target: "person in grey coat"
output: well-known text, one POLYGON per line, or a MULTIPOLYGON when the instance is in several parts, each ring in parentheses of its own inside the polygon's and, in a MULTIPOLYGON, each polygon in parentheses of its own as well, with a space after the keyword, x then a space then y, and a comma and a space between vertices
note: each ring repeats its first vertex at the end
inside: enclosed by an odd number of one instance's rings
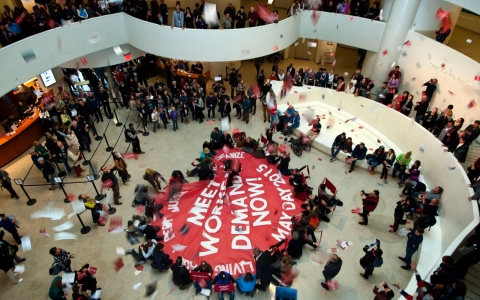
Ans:
POLYGON ((333 278, 337 276, 341 269, 342 265, 342 259, 336 254, 332 254, 329 259, 324 268, 323 272, 322 272, 325 278, 325 282, 320 283, 324 289, 329 290, 329 288, 327 284, 327 282, 332 280, 333 278))
POLYGON ((1 183, 1 187, 7 189, 7 191, 9 191, 11 195, 11 198, 16 198, 18 201, 19 197, 18 195, 13 188, 11 183, 11 179, 9 176, 8 172, 2 169, 0 169, 1 183))

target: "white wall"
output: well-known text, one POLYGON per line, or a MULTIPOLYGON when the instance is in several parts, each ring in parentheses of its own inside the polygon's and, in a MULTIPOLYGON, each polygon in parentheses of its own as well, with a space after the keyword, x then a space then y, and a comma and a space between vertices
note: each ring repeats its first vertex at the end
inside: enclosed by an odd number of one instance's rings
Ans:
POLYGON ((446 1, 457 5, 471 11, 477 13, 475 14, 480 14, 480 8, 479 1, 477 0, 446 0, 446 1))
MULTIPOLYGON (((468 179, 462 167, 456 160, 451 153, 445 152, 439 141, 430 133, 409 118, 389 108, 374 101, 361 97, 352 98, 354 96, 321 89, 309 91, 306 103, 318 101, 334 107, 340 107, 344 111, 356 117, 360 120, 381 131, 390 141, 404 152, 412 151, 413 159, 421 161, 425 181, 428 187, 442 186, 444 190, 441 200, 439 215, 441 219, 440 225, 441 235, 438 251, 422 251, 418 260, 418 269, 422 276, 426 277, 441 261, 442 255, 451 255, 455 249, 479 222, 479 215, 476 201, 470 202, 466 199, 473 193, 467 185, 468 179), (425 152, 419 151, 421 143, 426 146, 425 152), (328 95, 323 100, 322 94, 328 95), (456 167, 452 171, 449 167, 456 167)), ((298 103, 299 93, 294 93, 286 96, 282 103, 289 102, 293 104, 298 103)), ((417 287, 413 275, 407 290, 411 295, 417 287)))
POLYGON ((404 78, 400 88, 401 91, 406 90, 414 94, 415 100, 419 100, 421 92, 426 88, 421 87, 424 83, 432 78, 438 78, 438 83, 437 90, 430 105, 431 108, 436 107, 441 108, 453 103, 454 107, 453 113, 455 118, 463 117, 467 125, 480 118, 480 82, 474 80, 474 76, 479 74, 480 64, 449 47, 434 40, 412 31, 411 30, 406 38, 413 43, 410 47, 404 48, 407 54, 406 56, 401 56, 399 63, 404 78), (474 108, 469 109, 467 105, 473 98, 478 105, 474 108), (446 64, 442 71, 441 64, 446 64))
MULTIPOLYGON (((2 63, 2 72, 0 72, 0 95, 5 94, 14 87, 46 70, 86 56, 89 63, 86 67, 99 67, 109 63, 104 54, 96 52, 119 45, 129 44, 141 51, 166 57, 205 62, 240 61, 270 54, 277 46, 279 51, 292 44, 300 37, 308 37, 339 42, 357 47, 373 50, 377 49, 385 24, 360 18, 350 21, 348 16, 323 13, 322 14, 315 34, 310 19, 311 12, 304 12, 303 14, 274 24, 252 28, 227 30, 208 30, 182 29, 159 26, 139 20, 122 13, 91 19, 60 28, 56 28, 25 39, 19 42, 0 49, 0 59, 2 63), (33 50, 37 58, 27 63, 22 57, 21 52, 33 50), (88 43, 89 36, 99 33, 101 40, 93 45, 88 43), (145 38, 145 32, 149 33, 149 38, 145 38), (366 30, 359 31, 360 26, 366 30), (336 24, 340 26, 336 32, 336 24)), ((110 64, 115 63, 113 55, 111 51, 110 64)))
POLYGON ((436 18, 436 11, 440 8, 451 13, 452 28, 454 28, 457 20, 461 11, 461 7, 451 3, 441 0, 422 0, 416 15, 412 29, 416 31, 428 31, 437 30, 441 25, 441 21, 436 18))

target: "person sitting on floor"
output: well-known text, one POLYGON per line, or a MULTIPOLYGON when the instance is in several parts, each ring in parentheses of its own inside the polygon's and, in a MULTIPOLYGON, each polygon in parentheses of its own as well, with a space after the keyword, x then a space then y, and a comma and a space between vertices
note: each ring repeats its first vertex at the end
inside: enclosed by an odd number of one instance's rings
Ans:
MULTIPOLYGON (((221 271, 214 279, 212 283, 213 287, 215 285, 228 285, 232 283, 235 285, 236 284, 236 280, 234 279, 232 275, 231 275, 225 271, 221 271)), ((235 292, 234 290, 230 292, 226 292, 230 294, 230 300, 233 300, 235 296, 235 292)), ((222 300, 224 299, 223 294, 223 292, 218 292, 219 299, 222 300)))
POLYGON ((322 183, 322 184, 319 185, 318 190, 318 194, 317 192, 318 197, 320 200, 324 200, 329 207, 336 205, 339 206, 343 206, 343 202, 336 197, 335 195, 331 195, 326 192, 326 185, 322 183))
POLYGON ((136 195, 135 195, 133 203, 132 201, 132 206, 134 207, 140 205, 146 206, 149 200, 150 200, 150 196, 148 192, 148 186, 144 186, 142 187, 141 187, 136 195))
POLYGON ((140 251, 136 252, 133 247, 125 252, 126 255, 131 254, 134 258, 138 260, 138 263, 134 266, 136 267, 144 264, 146 260, 151 258, 152 256, 157 243, 158 242, 154 239, 150 239, 145 243, 141 244, 138 249, 140 251))
POLYGON ((168 254, 164 253, 163 248, 164 250, 164 245, 161 243, 157 243, 153 252, 153 261, 151 265, 152 269, 157 269, 161 272, 169 269, 173 262, 170 258, 168 254))
POLYGON ((175 285, 179 287, 180 290, 184 290, 188 288, 193 281, 190 277, 189 271, 188 270, 183 264, 183 258, 179 255, 176 260, 175 264, 172 265, 170 269, 172 270, 172 280, 175 285))

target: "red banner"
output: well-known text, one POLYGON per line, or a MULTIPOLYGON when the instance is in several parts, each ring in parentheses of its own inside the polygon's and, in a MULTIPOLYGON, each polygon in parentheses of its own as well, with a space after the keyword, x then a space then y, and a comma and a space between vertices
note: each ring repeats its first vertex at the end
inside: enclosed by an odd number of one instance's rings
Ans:
POLYGON ((209 273, 203 272, 196 272, 192 271, 191 273, 190 271, 190 278, 195 281, 198 281, 202 279, 206 281, 210 281, 211 279, 210 275, 207 274, 209 273))
POLYGON ((252 250, 255 246, 263 250, 290 236, 291 224, 290 218, 301 211, 302 202, 293 198, 292 189, 287 177, 280 174, 275 165, 268 164, 266 159, 258 159, 250 154, 235 149, 229 150, 224 153, 219 152, 214 159, 216 177, 212 180, 169 186, 158 195, 156 202, 164 204, 164 217, 156 224, 162 228, 159 233, 164 236, 165 251, 174 259, 178 256, 183 256, 187 268, 193 268, 205 261, 212 265, 215 274, 223 270, 234 276, 247 272, 255 272, 255 263, 252 250), (226 188, 228 173, 224 172, 223 163, 225 159, 236 159, 242 164, 242 172, 233 178, 233 186, 226 188))
POLYGON ((234 290, 234 286, 231 282, 230 284, 216 284, 214 287, 214 291, 218 293, 223 292, 233 292, 234 290))

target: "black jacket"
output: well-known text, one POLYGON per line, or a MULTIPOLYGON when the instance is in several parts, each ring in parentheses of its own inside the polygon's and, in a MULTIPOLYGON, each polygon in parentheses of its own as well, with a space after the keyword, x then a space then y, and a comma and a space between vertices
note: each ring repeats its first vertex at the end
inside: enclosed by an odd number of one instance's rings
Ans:
POLYGON ((153 226, 149 224, 144 228, 143 233, 144 234, 146 239, 148 240, 151 239, 155 239, 157 236, 157 234, 153 226))
POLYGON ((270 282, 272 274, 272 267, 271 269, 272 263, 270 252, 267 250, 260 253, 262 254, 257 257, 256 264, 256 269, 257 273, 256 275, 257 279, 259 279, 263 282, 270 282))
POLYGON ((342 261, 340 257, 337 257, 339 258, 335 261, 328 261, 324 268, 323 272, 322 272, 324 276, 327 280, 330 279, 334 278, 340 271, 342 265, 342 261))
POLYGON ((172 279, 175 285, 180 286, 188 283, 192 281, 190 278, 189 272, 185 266, 179 266, 176 264, 172 264, 171 269, 173 274, 172 279))

